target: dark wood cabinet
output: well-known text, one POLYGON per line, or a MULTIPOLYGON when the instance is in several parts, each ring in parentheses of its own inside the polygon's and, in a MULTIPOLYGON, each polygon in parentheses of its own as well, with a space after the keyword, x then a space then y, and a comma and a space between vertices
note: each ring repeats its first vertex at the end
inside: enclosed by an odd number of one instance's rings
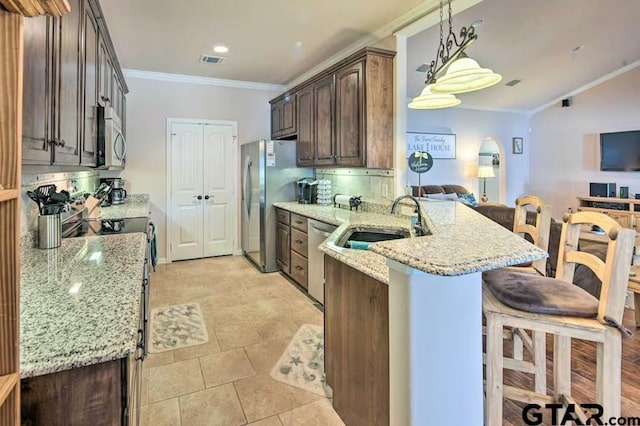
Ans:
POLYGON ((314 134, 315 128, 314 110, 315 112, 314 101, 314 86, 311 85, 299 91, 297 95, 298 111, 297 115, 298 121, 297 128, 298 132, 297 141, 297 165, 301 167, 306 167, 313 166, 315 154, 315 138, 314 134))
POLYGON ((55 18, 56 24, 55 38, 57 54, 55 55, 57 76, 57 85, 55 89, 55 121, 56 137, 59 141, 55 148, 53 155, 53 163, 63 165, 79 165, 80 130, 81 124, 80 119, 81 105, 79 96, 81 87, 80 60, 80 48, 82 20, 82 0, 70 0, 71 12, 59 18, 55 18))
POLYGON ((388 426, 390 421, 389 416, 389 338, 388 285, 374 279, 332 257, 325 255, 325 369, 328 383, 333 389, 333 407, 344 422, 349 425, 388 426))
POLYGON ((343 166, 358 167, 365 166, 365 149, 364 136, 365 132, 364 125, 364 60, 361 60, 336 72, 335 79, 336 108, 335 115, 336 132, 335 136, 337 157, 336 164, 343 166))
MULTIPOLYGON (((287 137, 298 135, 297 164, 302 167, 317 166, 361 167, 391 169, 393 165, 393 62, 395 52, 374 48, 364 48, 288 92, 289 96, 297 95, 297 125, 293 132, 286 132, 287 137)), ((283 109, 281 105, 286 97, 282 95, 272 100, 272 131, 277 128, 279 137, 283 137, 283 109)))
POLYGON ((23 98, 22 161, 26 164, 48 164, 52 161, 50 142, 53 138, 53 126, 51 121, 53 86, 53 39, 54 17, 35 17, 24 20, 24 48, 23 65, 25 72, 23 78, 23 98))
POLYGON ((98 30, 97 23, 91 8, 85 7, 84 10, 84 67, 83 65, 84 75, 83 132, 81 157, 80 161, 82 165, 92 166, 96 166, 97 162, 98 126, 97 118, 98 92, 98 30))
POLYGON ((271 135, 272 139, 282 139, 297 135, 297 123, 296 116, 297 112, 296 105, 296 94, 289 94, 271 104, 271 135))
POLYGON ((290 273, 290 229, 289 225, 278 222, 276 226, 276 262, 280 267, 282 271, 288 274, 290 273))
POLYGON ((23 162, 29 164, 82 166, 95 166, 97 146, 97 105, 109 106, 115 98, 114 107, 124 123, 127 88, 117 61, 98 1, 94 0, 69 0, 71 12, 61 17, 46 17, 26 19, 24 23, 24 46, 23 63, 25 71, 23 86, 23 136, 22 140, 23 162))
POLYGON ((335 79, 334 75, 330 75, 314 83, 314 115, 315 129, 314 133, 315 147, 315 154, 314 165, 319 166, 326 166, 335 165, 336 159, 334 133, 334 124, 335 104, 334 100, 335 88, 335 79))

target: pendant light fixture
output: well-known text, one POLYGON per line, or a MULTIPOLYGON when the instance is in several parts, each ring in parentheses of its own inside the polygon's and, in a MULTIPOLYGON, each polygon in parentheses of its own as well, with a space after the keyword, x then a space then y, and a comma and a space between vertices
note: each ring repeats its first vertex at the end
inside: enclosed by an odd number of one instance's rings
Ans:
POLYGON ((431 63, 427 73, 426 86, 421 95, 413 99, 408 108, 415 109, 432 109, 456 106, 462 102, 452 95, 459 93, 465 93, 486 88, 498 83, 503 78, 498 74, 494 73, 491 69, 481 68, 479 64, 464 53, 465 49, 479 37, 475 33, 475 26, 461 27, 459 38, 453 33, 451 0, 447 0, 448 6, 448 25, 449 29, 446 41, 443 36, 443 20, 444 0, 440 0, 440 41, 435 59, 431 63), (437 75, 448 66, 448 72, 443 76, 437 79, 437 75))

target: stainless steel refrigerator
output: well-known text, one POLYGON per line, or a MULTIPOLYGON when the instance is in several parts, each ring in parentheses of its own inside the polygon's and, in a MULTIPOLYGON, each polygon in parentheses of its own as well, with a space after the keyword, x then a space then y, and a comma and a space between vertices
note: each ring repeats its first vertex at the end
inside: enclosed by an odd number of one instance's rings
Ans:
POLYGON ((296 168, 296 141, 285 140, 279 141, 261 140, 241 145, 242 177, 242 214, 241 231, 242 251, 262 272, 273 272, 279 270, 276 261, 276 220, 274 202, 296 201, 296 182, 300 177, 313 177, 313 169, 296 168))

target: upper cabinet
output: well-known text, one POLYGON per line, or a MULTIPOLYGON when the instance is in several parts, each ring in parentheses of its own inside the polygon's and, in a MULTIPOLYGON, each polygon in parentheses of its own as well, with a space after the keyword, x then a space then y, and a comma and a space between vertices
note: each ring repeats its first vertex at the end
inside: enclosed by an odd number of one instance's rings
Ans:
POLYGON ((373 48, 365 48, 287 92, 289 98, 297 97, 296 114, 297 123, 291 131, 283 132, 282 107, 277 107, 286 99, 285 94, 272 100, 272 138, 297 138, 297 165, 303 167, 320 167, 327 166, 381 168, 393 168, 393 60, 395 52, 373 48))
POLYGON ((296 106, 296 94, 288 95, 271 102, 271 139, 284 139, 296 135, 297 131, 297 126, 296 115, 297 111, 296 106))
POLYGON ((26 19, 24 23, 24 69, 30 71, 25 74, 23 86, 23 162, 27 164, 42 164, 95 166, 97 162, 98 144, 98 106, 113 107, 121 117, 124 115, 127 89, 97 0, 69 0, 71 12, 61 17, 46 17, 26 19))

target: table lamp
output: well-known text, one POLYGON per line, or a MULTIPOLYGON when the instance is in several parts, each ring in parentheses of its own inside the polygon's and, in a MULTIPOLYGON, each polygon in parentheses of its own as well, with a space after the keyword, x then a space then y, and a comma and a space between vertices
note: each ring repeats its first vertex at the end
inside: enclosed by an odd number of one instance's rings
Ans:
POLYGON ((488 202, 488 197, 486 193, 486 179, 495 177, 494 170, 492 165, 480 165, 478 169, 478 178, 483 178, 483 193, 481 199, 482 202, 488 202))

